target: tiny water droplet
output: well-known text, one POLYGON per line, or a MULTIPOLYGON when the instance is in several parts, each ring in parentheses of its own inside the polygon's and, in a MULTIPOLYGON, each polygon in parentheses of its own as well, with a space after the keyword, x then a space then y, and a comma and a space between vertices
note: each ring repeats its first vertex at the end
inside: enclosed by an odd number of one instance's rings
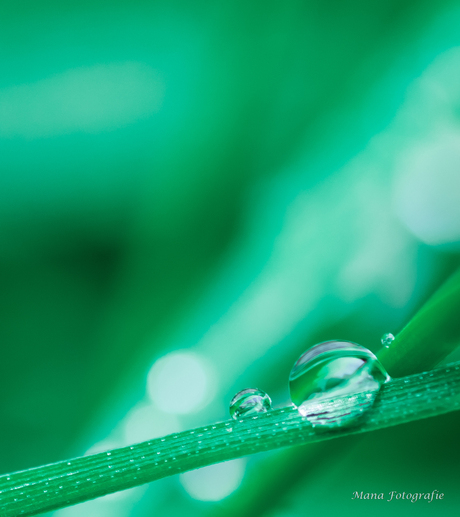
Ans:
POLYGON ((342 426, 354 421, 362 415, 371 407, 382 384, 391 379, 374 354, 364 347, 352 342, 342 341, 329 341, 315 345, 302 354, 293 367, 290 373, 289 384, 291 399, 300 414, 313 424, 328 428, 342 426))
POLYGON ((390 346, 393 342, 395 338, 393 334, 391 333, 385 333, 381 338, 381 343, 385 348, 389 348, 390 346))
POLYGON ((230 408, 229 408, 231 417, 236 420, 240 417, 247 415, 251 415, 255 413, 262 413, 268 411, 271 407, 271 400, 267 393, 256 388, 248 388, 237 393, 230 402, 230 408))

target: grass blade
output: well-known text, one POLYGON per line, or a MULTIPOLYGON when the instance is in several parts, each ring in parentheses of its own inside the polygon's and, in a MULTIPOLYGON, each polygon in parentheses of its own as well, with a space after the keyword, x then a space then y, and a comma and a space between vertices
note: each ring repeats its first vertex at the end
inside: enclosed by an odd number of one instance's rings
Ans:
POLYGON ((402 330, 396 336, 390 348, 383 348, 377 355, 379 359, 392 377, 399 377, 423 371, 436 365, 458 347, 460 340, 460 320, 458 316, 460 304, 460 268, 436 291, 402 330))
MULTIPOLYGON (((427 372, 394 380, 384 385, 371 409, 364 414, 356 426, 325 430, 321 428, 314 428, 291 406, 271 411, 256 417, 247 417, 236 422, 231 420, 123 448, 18 472, 0 477, 0 509, 2 517, 27 516, 67 506, 159 479, 174 474, 263 451, 332 439, 346 435, 367 432, 441 414, 460 409, 460 362, 427 372)), ((359 411, 359 396, 356 402, 356 411, 359 411)))

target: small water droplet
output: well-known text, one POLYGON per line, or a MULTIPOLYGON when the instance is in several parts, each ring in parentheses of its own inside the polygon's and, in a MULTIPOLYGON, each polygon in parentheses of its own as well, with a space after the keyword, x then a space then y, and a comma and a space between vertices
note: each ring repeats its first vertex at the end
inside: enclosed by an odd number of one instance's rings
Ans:
POLYGON ((324 427, 333 427, 342 426, 352 422, 363 415, 367 409, 371 407, 382 384, 390 380, 389 375, 372 352, 356 343, 344 341, 329 341, 315 345, 302 354, 293 367, 290 373, 289 384, 291 399, 300 414, 314 425, 318 424, 324 427))
POLYGON ((247 415, 251 415, 255 413, 262 413, 268 411, 271 407, 271 400, 267 393, 256 388, 248 388, 237 393, 230 402, 230 408, 229 408, 231 417, 236 420, 240 417, 247 415))
POLYGON ((390 346, 393 342, 395 338, 393 334, 391 333, 385 333, 381 338, 381 343, 385 348, 389 348, 390 346))

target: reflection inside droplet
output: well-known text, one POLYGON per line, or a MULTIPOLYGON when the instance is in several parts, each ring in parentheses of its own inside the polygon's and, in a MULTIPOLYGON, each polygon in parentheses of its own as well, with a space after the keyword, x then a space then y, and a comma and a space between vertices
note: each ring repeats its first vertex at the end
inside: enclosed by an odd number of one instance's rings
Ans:
POLYGON ((385 333, 381 338, 381 343, 385 348, 389 348, 395 338, 393 334, 391 333, 385 333))
POLYGON ((374 354, 367 349, 355 343, 343 341, 328 341, 314 346, 307 350, 297 361, 290 372, 289 385, 291 399, 301 415, 305 417, 314 425, 329 427, 342 426, 352 422, 362 415, 372 404, 382 384, 391 379, 374 354))
POLYGON ((271 400, 267 393, 256 388, 249 388, 241 391, 236 394, 231 401, 229 409, 232 418, 236 419, 242 416, 267 412, 271 407, 271 400))

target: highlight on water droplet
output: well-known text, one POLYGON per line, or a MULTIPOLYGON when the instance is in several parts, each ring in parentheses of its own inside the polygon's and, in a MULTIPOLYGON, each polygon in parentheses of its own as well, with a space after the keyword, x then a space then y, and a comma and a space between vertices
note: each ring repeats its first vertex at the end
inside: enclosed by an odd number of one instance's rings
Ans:
POLYGON ((395 338, 393 334, 391 333, 385 333, 381 338, 381 343, 385 348, 389 348, 395 338))
POLYGON ((244 416, 259 413, 263 413, 271 409, 271 400, 267 393, 262 390, 255 388, 247 388, 237 393, 231 401, 229 409, 231 417, 235 420, 242 416, 244 416))
POLYGON ((355 343, 346 341, 327 341, 313 346, 300 356, 292 368, 289 378, 289 386, 291 399, 301 415, 308 419, 312 424, 330 428, 345 425, 353 422, 360 417, 371 407, 382 384, 390 380, 389 375, 373 353, 369 350, 355 343))

